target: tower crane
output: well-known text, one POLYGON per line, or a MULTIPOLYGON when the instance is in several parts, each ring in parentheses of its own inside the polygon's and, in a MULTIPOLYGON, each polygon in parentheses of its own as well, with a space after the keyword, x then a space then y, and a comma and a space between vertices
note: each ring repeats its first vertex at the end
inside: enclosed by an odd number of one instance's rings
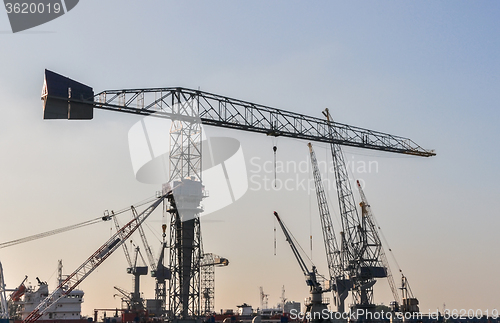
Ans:
MULTIPOLYGON (((93 88, 46 69, 42 97, 44 104, 44 119, 89 120, 93 118, 93 108, 123 113, 171 119, 170 179, 174 184, 170 189, 169 200, 171 217, 170 228, 170 241, 171 251, 169 259, 172 272, 169 289, 170 299, 169 311, 177 319, 191 319, 200 316, 200 296, 201 232, 199 214, 202 210, 199 204, 204 197, 201 173, 201 124, 206 125, 286 137, 336 144, 331 147, 342 145, 426 157, 435 156, 434 151, 424 149, 410 139, 330 121, 202 91, 178 87, 108 90, 94 94, 93 88)), ((355 233, 357 223, 353 217, 347 217, 354 222, 343 228, 346 235, 345 246, 349 246, 351 265, 358 259, 360 242, 355 233)))
POLYGON ((211 314, 214 310, 215 283, 215 267, 224 267, 229 265, 229 260, 220 256, 216 255, 212 253, 204 253, 201 264, 201 286, 202 296, 204 300, 202 307, 202 313, 207 314, 211 314))
POLYGON ((87 277, 119 247, 126 241, 149 216, 163 201, 167 195, 163 195, 143 211, 122 227, 119 231, 114 234, 82 264, 71 274, 66 277, 53 292, 46 297, 23 321, 23 323, 30 323, 34 322, 59 301, 73 290, 87 277))
POLYGON ((330 281, 336 307, 338 312, 344 312, 344 301, 347 297, 352 284, 346 277, 344 272, 342 256, 341 250, 339 249, 328 205, 328 201, 324 190, 316 156, 311 143, 308 143, 310 153, 311 163, 313 167, 313 173, 317 198, 325 248, 330 277, 330 281))
POLYGON ((299 250, 293 240, 286 227, 280 218, 277 212, 275 210, 274 214, 285 236, 286 240, 289 244, 296 259, 305 277, 307 286, 310 288, 310 297, 306 304, 306 313, 309 313, 311 318, 315 321, 319 320, 323 312, 327 307, 328 303, 323 301, 323 293, 330 291, 323 288, 318 280, 318 273, 316 268, 313 264, 311 270, 310 270, 300 254, 299 250))

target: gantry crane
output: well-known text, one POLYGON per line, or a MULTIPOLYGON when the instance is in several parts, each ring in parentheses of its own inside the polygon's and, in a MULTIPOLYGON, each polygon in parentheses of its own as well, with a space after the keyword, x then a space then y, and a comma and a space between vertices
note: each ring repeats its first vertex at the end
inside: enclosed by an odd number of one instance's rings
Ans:
POLYGON ((330 213, 327 199, 322 182, 321 175, 314 150, 311 143, 308 143, 310 153, 311 163, 313 167, 313 173, 317 198, 325 248, 326 255, 330 278, 331 287, 334 297, 334 301, 338 312, 344 312, 344 302, 347 297, 352 284, 347 278, 344 271, 342 254, 335 236, 335 232, 330 213))
POLYGON ((286 240, 289 244, 296 259, 305 277, 307 286, 310 288, 310 297, 306 303, 306 311, 314 321, 318 321, 322 316, 323 311, 327 309, 328 302, 324 301, 323 294, 330 290, 324 288, 318 280, 318 274, 316 266, 312 265, 311 271, 300 254, 300 252, 287 229, 285 225, 280 218, 277 212, 275 210, 274 214, 285 236, 286 240))
POLYGON ((53 292, 44 299, 23 321, 23 323, 32 323, 39 319, 42 315, 59 301, 73 290, 118 248, 124 243, 162 202, 167 196, 163 195, 143 211, 122 227, 119 231, 114 234, 81 265, 71 274, 66 277, 53 292))
MULTIPOLYGON (((197 318, 200 314, 200 283, 201 233, 199 215, 202 210, 199 204, 204 197, 201 173, 201 124, 279 136, 331 143, 338 147, 342 145, 427 157, 436 155, 433 151, 424 149, 410 139, 321 119, 206 92, 178 87, 139 89, 106 90, 94 95, 93 88, 53 72, 46 70, 42 98, 44 102, 44 119, 92 120, 94 108, 146 116, 152 116, 171 119, 170 180, 173 185, 168 186, 171 219, 170 226, 170 266, 172 273, 169 290, 170 298, 169 311, 175 318, 182 319, 197 318)), ((343 228, 347 238, 345 243, 352 255, 351 259, 357 259, 360 243, 353 232, 345 232, 355 230, 357 221, 351 222, 343 228)))

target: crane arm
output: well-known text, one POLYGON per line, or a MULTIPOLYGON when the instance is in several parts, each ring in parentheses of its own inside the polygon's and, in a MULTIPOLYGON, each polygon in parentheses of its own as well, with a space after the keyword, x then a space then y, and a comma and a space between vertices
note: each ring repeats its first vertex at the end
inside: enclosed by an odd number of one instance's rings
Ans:
POLYGON ((307 266, 300 254, 289 233, 284 224, 281 220, 277 212, 275 210, 274 214, 285 236, 286 240, 289 244, 296 259, 297 260, 302 271, 306 277, 310 274, 309 269, 308 271, 307 266))
MULTIPOLYGON (((138 229, 145 251, 150 267, 151 271, 151 275, 156 274, 157 268, 157 264, 155 260, 150 246, 147 240, 144 230, 142 226, 139 226, 138 229)), ((131 207, 133 214, 137 216, 137 212, 135 208, 136 207, 131 206, 131 207)))
POLYGON ((162 202, 167 196, 163 195, 156 201, 130 221, 125 225, 108 240, 81 265, 71 274, 49 295, 23 320, 23 323, 31 323, 37 320, 50 308, 65 296, 69 294, 73 290, 104 261, 132 235, 137 229, 162 202))
POLYGON ((334 280, 343 276, 342 264, 340 250, 337 243, 328 205, 328 201, 324 189, 315 153, 310 142, 308 145, 310 153, 311 163, 313 167, 313 173, 317 198, 321 223, 325 245, 325 248, 330 276, 331 279, 334 280))
POLYGON ((200 264, 200 266, 204 267, 207 266, 216 266, 221 267, 230 265, 229 264, 229 260, 226 258, 216 255, 212 253, 207 253, 203 255, 202 260, 200 264))
POLYGON ((179 87, 135 89, 106 90, 95 95, 92 88, 53 72, 45 70, 45 78, 42 96, 44 103, 44 119, 92 119, 94 108, 141 115, 151 115, 178 120, 188 120, 214 126, 267 134, 268 135, 289 137, 328 143, 427 157, 435 155, 434 151, 424 149, 410 139, 389 134, 321 119, 207 92, 179 87), (199 118, 188 117, 187 110, 197 108, 199 118), (335 132, 335 136, 330 136, 331 128, 335 132))
POLYGON ((311 163, 313 167, 313 173, 317 198, 325 248, 331 284, 333 283, 332 290, 334 297, 335 303, 339 312, 344 312, 344 301, 352 284, 346 279, 344 272, 342 254, 340 249, 339 249, 328 205, 328 201, 326 196, 322 182, 321 175, 314 150, 311 143, 308 143, 310 153, 311 163))
MULTIPOLYGON (((124 235, 125 233, 121 231, 120 230, 121 227, 116 216, 115 216, 113 211, 110 212, 112 212, 112 216, 116 230, 116 232, 120 232, 120 237, 123 241, 124 239, 124 235)), ((122 246, 127 262, 130 268, 131 266, 132 268, 132 263, 129 251, 127 246, 125 242, 122 246)), ((107 215, 108 217, 110 216, 106 214, 108 212, 105 212, 105 218, 107 215)))

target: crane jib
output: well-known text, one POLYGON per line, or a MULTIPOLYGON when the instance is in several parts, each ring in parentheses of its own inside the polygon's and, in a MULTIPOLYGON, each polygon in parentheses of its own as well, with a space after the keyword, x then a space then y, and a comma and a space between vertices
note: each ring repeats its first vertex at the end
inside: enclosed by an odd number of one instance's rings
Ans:
POLYGON ((425 157, 437 155, 434 151, 424 149, 410 139, 389 134, 321 119, 305 115, 202 91, 178 87, 112 90, 103 91, 95 95, 91 87, 53 72, 46 70, 42 96, 44 103, 44 119, 65 119, 88 120, 93 119, 93 109, 95 108, 139 115, 150 115, 156 117, 195 122, 213 126, 286 137, 337 144, 368 149, 425 157), (187 104, 197 112, 197 117, 183 114, 179 106, 185 107, 187 104))

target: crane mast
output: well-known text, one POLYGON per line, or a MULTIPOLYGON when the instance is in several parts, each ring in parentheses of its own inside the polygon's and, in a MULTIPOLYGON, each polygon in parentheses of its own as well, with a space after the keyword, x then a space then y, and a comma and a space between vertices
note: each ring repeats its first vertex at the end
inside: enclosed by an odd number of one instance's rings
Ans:
POLYGON ((344 312, 344 301, 348 294, 350 283, 345 277, 344 272, 341 250, 339 249, 328 205, 328 201, 324 189, 322 182, 321 175, 314 150, 311 143, 308 143, 310 153, 311 163, 313 167, 313 173, 317 198, 325 248, 331 284, 333 284, 332 289, 334 296, 335 303, 338 312, 344 312))

